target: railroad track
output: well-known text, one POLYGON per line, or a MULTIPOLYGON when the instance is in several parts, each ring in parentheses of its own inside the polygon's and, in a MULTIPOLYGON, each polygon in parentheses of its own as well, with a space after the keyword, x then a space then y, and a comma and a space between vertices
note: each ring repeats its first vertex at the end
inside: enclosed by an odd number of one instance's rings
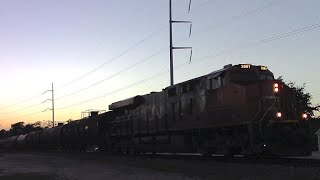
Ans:
POLYGON ((159 159, 178 160, 201 161, 217 162, 226 163, 252 164, 271 165, 279 165, 295 167, 320 167, 320 159, 305 158, 304 156, 303 158, 297 157, 299 158, 292 157, 288 158, 270 157, 246 157, 242 156, 226 157, 220 155, 206 156, 202 156, 198 154, 171 154, 167 153, 169 154, 146 154, 140 155, 142 154, 136 155, 116 155, 119 156, 137 157, 140 158, 159 159))
MULTIPOLYGON (((243 156, 225 157, 221 155, 206 156, 202 156, 199 154, 184 154, 162 153, 153 154, 151 153, 130 155, 124 154, 114 154, 102 152, 74 152, 52 151, 27 151, 27 153, 40 155, 43 154, 49 154, 55 156, 77 157, 87 159, 97 159, 102 160, 105 158, 115 157, 118 158, 132 158, 142 160, 146 159, 150 160, 154 159, 155 160, 182 160, 192 162, 192 161, 199 162, 210 162, 229 163, 246 164, 269 165, 278 165, 294 167, 320 167, 320 159, 315 159, 307 157, 299 158, 301 157, 295 158, 296 157, 288 158, 266 157, 247 157, 243 156)), ((18 153, 23 151, 5 151, 0 153, 0 154, 5 153, 18 153)))

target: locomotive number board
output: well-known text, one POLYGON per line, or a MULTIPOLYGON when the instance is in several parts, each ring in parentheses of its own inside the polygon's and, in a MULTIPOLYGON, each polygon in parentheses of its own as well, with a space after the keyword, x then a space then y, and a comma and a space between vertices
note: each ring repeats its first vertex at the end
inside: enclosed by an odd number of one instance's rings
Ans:
POLYGON ((251 65, 249 64, 240 64, 240 68, 243 69, 250 69, 251 67, 251 65))

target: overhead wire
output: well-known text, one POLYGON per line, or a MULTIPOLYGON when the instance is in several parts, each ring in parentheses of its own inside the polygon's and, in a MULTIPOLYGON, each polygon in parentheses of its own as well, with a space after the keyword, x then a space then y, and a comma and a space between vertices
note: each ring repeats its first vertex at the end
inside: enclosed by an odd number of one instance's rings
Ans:
MULTIPOLYGON (((270 42, 281 39, 308 31, 318 28, 320 28, 320 23, 316 23, 309 26, 307 26, 284 33, 267 38, 254 42, 243 45, 239 47, 224 51, 221 52, 214 55, 205 56, 201 58, 199 58, 193 61, 193 63, 195 63, 207 60, 211 58, 220 56, 238 51, 242 49, 246 49, 247 48, 256 46, 270 42)), ((165 71, 152 76, 142 80, 129 85, 113 91, 93 98, 83 101, 69 105, 62 107, 56 109, 60 110, 72 107, 104 97, 127 89, 145 82, 153 79, 159 76, 161 76, 166 74, 170 71, 165 71)), ((190 63, 186 62, 178 66, 175 66, 174 69, 179 69, 189 64, 190 63)))
MULTIPOLYGON (((66 97, 71 96, 88 89, 99 84, 120 74, 144 62, 161 53, 162 50, 160 50, 149 57, 135 64, 116 73, 103 79, 88 86, 70 93, 59 97, 55 100, 58 100, 66 97)), ((240 17, 251 15, 258 12, 281 3, 282 2, 287 0, 277 0, 279 1, 274 1, 265 5, 246 12, 241 14, 240 15, 224 21, 223 25, 233 22, 237 20, 242 19, 240 17)), ((200 4, 198 7, 201 7, 210 2, 212 1, 205 1, 205 2, 200 4)), ((223 27, 219 24, 215 26, 212 26, 216 29, 219 27, 223 27)), ((179 41, 176 43, 174 44, 177 44, 190 38, 185 38, 181 41, 179 41)), ((200 31, 201 32, 196 32, 196 34, 200 34, 202 32, 200 31)))
MULTIPOLYGON (((23 117, 25 117, 34 116, 32 115, 43 113, 40 111, 35 111, 37 112, 27 113, 29 114, 24 114, 23 117)), ((18 118, 22 116, 16 116, 12 118, 18 118)), ((22 120, 22 119, 21 118, 21 120, 22 120)))
POLYGON ((93 73, 97 71, 106 65, 111 63, 123 56, 127 54, 129 52, 135 48, 136 48, 143 43, 152 37, 160 30, 158 29, 157 31, 150 34, 146 37, 141 40, 128 48, 123 51, 118 55, 114 57, 113 57, 107 61, 95 68, 91 70, 77 78, 70 81, 63 86, 64 87, 68 86, 76 82, 93 73))
MULTIPOLYGON (((74 79, 73 79, 61 86, 59 87, 62 88, 66 87, 80 80, 93 73, 97 71, 106 65, 111 63, 118 59, 119 58, 125 55, 129 52, 142 44, 153 37, 154 35, 168 26, 169 25, 161 25, 157 30, 151 33, 123 51, 119 54, 111 58, 107 61, 89 71, 78 77, 74 79)), ((0 107, 0 110, 7 109, 7 108, 22 104, 22 103, 27 102, 33 99, 42 96, 40 95, 36 95, 31 97, 3 107, 0 107)), ((192 10, 203 6, 211 2, 210 0, 209 0, 202 3, 194 8, 190 9, 192 10)), ((24 109, 28 109, 30 107, 28 107, 24 109)), ((86 89, 88 88, 84 88, 82 89, 86 89)), ((66 96, 65 94, 64 98, 66 96)))
POLYGON ((39 106, 40 104, 41 106, 41 103, 37 103, 39 104, 36 104, 25 107, 12 111, 0 114, 1 116, 6 115, 7 115, 18 112, 28 109, 39 106))
POLYGON ((88 86, 75 91, 65 95, 61 96, 55 99, 58 100, 59 100, 66 97, 72 96, 78 93, 88 89, 92 87, 96 86, 110 79, 115 77, 120 74, 131 69, 132 69, 138 65, 143 63, 149 60, 153 57, 161 53, 162 52, 162 48, 161 50, 145 58, 140 61, 136 62, 136 63, 125 68, 107 77, 92 84, 88 86))
MULTIPOLYGON (((282 37, 272 37, 275 39, 266 39, 253 43, 243 46, 240 47, 240 49, 232 49, 228 51, 226 51, 219 53, 216 55, 215 56, 223 55, 224 54, 239 50, 245 48, 246 48, 257 45, 275 40, 278 38, 280 39, 285 37, 290 36, 297 33, 300 33, 301 32, 296 32, 296 33, 292 32, 294 34, 288 34, 282 37)), ((127 88, 129 88, 136 85, 141 83, 147 81, 149 78, 138 82, 122 88, 118 90, 123 90, 127 88)), ((305 31, 313 29, 312 27, 308 27, 312 29, 305 29, 305 31)), ((83 103, 88 102, 88 100, 86 101, 80 102, 83 103)), ((93 99, 99 98, 102 97, 100 96, 93 99)), ((303 28, 298 30, 297 31, 303 30, 303 28)), ((116 91, 111 92, 114 93, 118 91, 116 91)), ((205 57, 205 58, 209 58, 210 57, 205 57)), ((313 28, 317 28, 319 27, 315 27, 313 28)), ((160 75, 155 76, 157 77, 160 75)), ((73 106, 76 104, 71 105, 73 106)), ((165 75, 167 73, 166 71, 165 75)), ((121 71, 122 72, 125 70, 121 71)), ((271 7, 270 5, 269 7, 271 7)), ((213 56, 209 56, 211 57, 213 56)), ((160 74, 162 74, 161 72, 160 74)), ((151 79, 153 79, 152 77, 151 79)), ((25 107, 24 109, 26 109, 25 107)))
MULTIPOLYGON (((133 45, 123 51, 118 55, 114 57, 113 57, 107 61, 95 68, 82 75, 81 76, 70 81, 63 86, 68 86, 73 83, 80 80, 89 75, 95 72, 100 69, 106 65, 111 63, 118 59, 119 58, 125 55, 129 52, 137 47, 152 37, 157 33, 167 27, 169 26, 167 25, 163 25, 159 27, 161 28, 157 28, 157 30, 151 33, 147 36, 133 45)), ((200 4, 197 8, 204 6, 204 5, 209 3, 212 2, 208 0, 200 4)))
MULTIPOLYGON (((262 11, 280 4, 285 1, 288 1, 286 0, 276 0, 278 1, 273 1, 267 4, 261 6, 257 8, 250 10, 228 19, 223 21, 222 22, 215 25, 204 28, 201 29, 193 33, 192 32, 192 37, 197 36, 205 32, 209 31, 216 30, 226 25, 235 21, 240 20, 244 18, 262 11)), ((178 41, 177 44, 183 42, 187 40, 186 38, 185 38, 178 41)))
POLYGON ((5 106, 0 108, 0 110, 6 109, 17 105, 22 104, 25 102, 27 102, 33 99, 41 96, 41 94, 37 95, 35 95, 29 98, 24 99, 15 103, 5 106))

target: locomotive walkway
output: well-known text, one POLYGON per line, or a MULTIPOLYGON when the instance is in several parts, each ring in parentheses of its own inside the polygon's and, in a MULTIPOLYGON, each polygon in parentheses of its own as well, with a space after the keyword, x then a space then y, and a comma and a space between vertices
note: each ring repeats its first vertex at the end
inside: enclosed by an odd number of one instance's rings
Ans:
POLYGON ((0 152, 0 180, 7 180, 24 179, 40 180, 44 179, 49 180, 72 180, 77 179, 81 180, 120 179, 180 179, 233 179, 239 179, 248 180, 250 179, 275 180, 279 179, 284 180, 296 180, 300 179, 307 180, 316 180, 320 179, 320 153, 316 152, 312 157, 305 158, 267 159, 245 159, 242 157, 237 157, 230 159, 219 157, 202 158, 194 156, 170 156, 166 155, 146 156, 114 156, 98 153, 72 153, 44 152, 0 152))

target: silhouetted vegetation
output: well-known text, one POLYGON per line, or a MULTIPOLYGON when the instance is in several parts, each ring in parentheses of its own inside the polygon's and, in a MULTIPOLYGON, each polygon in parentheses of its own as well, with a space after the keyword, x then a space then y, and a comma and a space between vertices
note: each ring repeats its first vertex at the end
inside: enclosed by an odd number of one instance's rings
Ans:
POLYGON ((311 101, 312 97, 310 94, 311 93, 306 92, 305 83, 301 86, 296 85, 296 83, 294 82, 284 82, 284 81, 281 75, 278 79, 285 83, 290 88, 294 91, 294 94, 297 108, 297 114, 299 117, 299 113, 304 112, 308 114, 308 116, 317 119, 319 119, 319 117, 314 117, 314 111, 318 111, 320 110, 320 106, 319 104, 315 105, 312 105, 311 101))
MULTIPOLYGON (((320 106, 319 104, 315 105, 312 105, 311 101, 312 97, 306 90, 305 84, 304 84, 301 86, 296 85, 296 83, 292 82, 288 82, 290 83, 286 83, 294 92, 295 99, 297 107, 297 115, 299 116, 299 114, 298 113, 303 112, 307 113, 308 115, 310 124, 311 132, 314 133, 319 130, 320 126, 320 118, 319 116, 315 116, 314 111, 320 111, 320 106)), ((277 78, 282 81, 283 81, 282 77, 277 78)))
POLYGON ((307 91, 306 93, 305 84, 301 85, 303 86, 298 86, 293 82, 291 82, 287 84, 294 92, 296 101, 297 103, 297 108, 298 110, 302 110, 303 112, 307 113, 309 117, 313 117, 314 115, 314 111, 319 111, 320 107, 319 105, 312 105, 311 101, 312 97, 307 91))
POLYGON ((0 139, 2 139, 8 137, 24 134, 31 133, 29 132, 37 131, 43 129, 41 126, 41 122, 39 121, 38 121, 34 123, 25 124, 24 122, 20 122, 12 124, 10 129, 11 130, 7 131, 3 129, 0 132, 0 139))

